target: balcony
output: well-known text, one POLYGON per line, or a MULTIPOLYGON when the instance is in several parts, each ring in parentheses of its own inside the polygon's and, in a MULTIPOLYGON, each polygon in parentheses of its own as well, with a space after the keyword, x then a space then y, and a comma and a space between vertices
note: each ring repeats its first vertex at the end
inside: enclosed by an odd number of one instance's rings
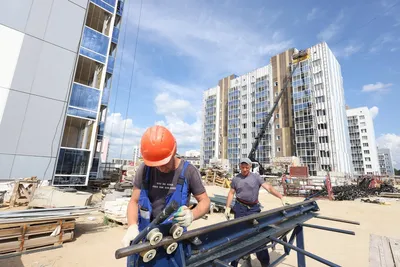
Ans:
POLYGON ((113 56, 109 56, 108 61, 107 68, 106 72, 107 70, 107 73, 111 74, 113 73, 114 65, 115 58, 113 56))
POLYGON ((116 0, 91 0, 91 2, 110 12, 110 13, 114 13, 115 5, 116 0))
POLYGON ((56 175, 85 175, 87 174, 89 158, 90 156, 90 151, 85 151, 79 150, 62 148, 61 147, 56 170, 56 175))
POLYGON ((81 54, 99 62, 105 64, 106 60, 109 42, 109 37, 106 36, 86 26, 85 25, 82 41, 80 50, 80 54, 81 54))
POLYGON ((83 84, 74 83, 72 87, 72 91, 70 100, 69 105, 71 107, 75 107, 91 111, 97 113, 99 103, 100 95, 100 90, 94 89, 94 88, 82 85, 83 84))
POLYGON ((116 14, 120 16, 122 16, 124 7, 124 1, 120 0, 119 0, 117 6, 117 10, 116 14))
POLYGON ((121 30, 117 27, 114 27, 112 37, 112 42, 116 44, 118 43, 119 35, 119 31, 121 30))

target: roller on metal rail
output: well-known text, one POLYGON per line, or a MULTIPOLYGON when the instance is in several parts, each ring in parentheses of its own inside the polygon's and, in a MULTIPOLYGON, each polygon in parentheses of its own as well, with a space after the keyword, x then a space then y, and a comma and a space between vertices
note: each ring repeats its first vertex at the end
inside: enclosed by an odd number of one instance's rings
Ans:
MULTIPOLYGON (((137 267, 152 266, 177 266, 181 267, 210 266, 229 266, 229 263, 256 252, 279 244, 284 246, 284 254, 269 266, 275 266, 293 250, 297 252, 298 266, 306 266, 306 256, 328 266, 340 266, 332 262, 316 255, 304 249, 304 227, 350 235, 355 235, 353 231, 332 228, 306 223, 313 218, 356 224, 360 223, 339 219, 324 217, 318 214, 319 208, 316 201, 311 199, 283 207, 211 225, 182 233, 179 237, 171 235, 172 223, 161 225, 157 228, 163 237, 155 244, 147 241, 116 250, 115 257, 119 259, 134 254, 140 254, 142 259, 138 263, 137 267), (160 250, 164 250, 164 257, 155 260, 154 255, 160 250)), ((149 231, 140 235, 145 237, 149 231)))

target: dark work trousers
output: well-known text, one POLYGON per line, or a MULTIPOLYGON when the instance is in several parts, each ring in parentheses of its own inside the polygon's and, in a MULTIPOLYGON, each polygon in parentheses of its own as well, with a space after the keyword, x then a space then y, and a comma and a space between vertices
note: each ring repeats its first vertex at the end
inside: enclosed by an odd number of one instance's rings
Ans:
MULTIPOLYGON (((238 218, 250 215, 255 213, 259 213, 261 211, 260 206, 259 204, 254 205, 252 206, 248 206, 243 204, 236 201, 234 206, 233 209, 235 215, 235 219, 238 218)), ((269 266, 270 260, 268 249, 266 249, 256 253, 257 258, 260 262, 263 267, 265 266, 269 266)), ((237 267, 238 265, 238 261, 234 261, 230 263, 232 266, 237 267)))

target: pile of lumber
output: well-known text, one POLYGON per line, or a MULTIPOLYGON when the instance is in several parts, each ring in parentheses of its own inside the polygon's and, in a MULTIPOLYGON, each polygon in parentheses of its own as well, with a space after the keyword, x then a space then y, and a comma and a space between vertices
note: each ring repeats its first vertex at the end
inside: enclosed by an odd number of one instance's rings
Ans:
POLYGON ((208 185, 215 185, 226 188, 229 188, 230 186, 231 181, 228 177, 228 172, 222 169, 221 167, 216 166, 212 168, 211 167, 205 170, 206 175, 203 178, 208 185))
POLYGON ((75 222, 77 217, 93 210, 86 208, 73 207, 71 208, 39 209, 35 209, 7 212, 0 213, 0 258, 18 255, 28 252, 38 251, 39 250, 56 248, 62 246, 63 242, 72 241, 74 236, 75 222))

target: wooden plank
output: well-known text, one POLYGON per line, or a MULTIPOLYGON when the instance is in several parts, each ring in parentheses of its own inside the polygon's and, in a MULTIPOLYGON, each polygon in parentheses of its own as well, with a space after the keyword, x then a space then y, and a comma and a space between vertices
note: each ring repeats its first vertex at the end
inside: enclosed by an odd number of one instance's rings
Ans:
POLYGON ((394 262, 396 267, 400 267, 400 240, 396 239, 389 239, 390 246, 393 257, 394 262))
MULTIPOLYGON (((38 234, 50 233, 54 231, 59 224, 60 223, 49 223, 51 224, 31 225, 28 226, 26 231, 25 236, 28 236, 38 234)), ((19 227, 6 229, 0 229, 0 240, 4 240, 10 238, 18 237, 21 236, 22 232, 22 228, 20 225, 19 227)), ((63 223, 61 231, 62 230, 73 230, 75 227, 75 221, 67 221, 63 223)))
POLYGON ((17 252, 19 252, 27 249, 40 247, 50 245, 58 245, 63 242, 72 240, 74 235, 74 233, 72 232, 68 232, 58 236, 53 236, 55 237, 50 236, 34 238, 22 241, 16 241, 4 243, 0 243, 0 253, 17 252), (23 243, 22 250, 21 248, 21 244, 23 243), (61 243, 60 241, 61 238, 61 243))
POLYGON ((370 250, 369 261, 370 267, 395 267, 391 250, 389 243, 389 239, 385 237, 371 234, 370 237, 370 250))
POLYGON ((37 218, 27 218, 22 220, 16 219, 3 222, 0 219, 0 229, 7 228, 20 225, 31 224, 37 222, 37 223, 41 222, 43 223, 48 222, 52 222, 60 220, 75 219, 79 217, 78 214, 77 215, 59 216, 35 217, 37 218))

